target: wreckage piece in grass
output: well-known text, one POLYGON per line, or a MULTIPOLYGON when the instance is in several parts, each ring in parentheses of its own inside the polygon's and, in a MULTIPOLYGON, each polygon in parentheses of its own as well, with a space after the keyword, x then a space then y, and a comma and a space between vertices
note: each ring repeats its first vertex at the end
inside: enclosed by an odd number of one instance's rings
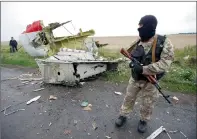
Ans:
POLYGON ((109 70, 116 70, 118 65, 118 60, 109 61, 106 59, 98 56, 98 48, 93 38, 91 39, 87 37, 95 34, 94 30, 91 30, 84 32, 80 29, 78 34, 74 35, 64 27, 71 35, 71 36, 54 37, 53 30, 63 26, 64 25, 72 21, 68 21, 63 23, 54 22, 56 23, 51 23, 45 27, 42 20, 40 20, 32 23, 32 24, 27 26, 26 30, 20 36, 20 41, 24 48, 26 52, 30 55, 34 57, 43 56, 48 58, 44 59, 35 59, 38 65, 45 83, 60 84, 75 84, 79 82, 109 70))

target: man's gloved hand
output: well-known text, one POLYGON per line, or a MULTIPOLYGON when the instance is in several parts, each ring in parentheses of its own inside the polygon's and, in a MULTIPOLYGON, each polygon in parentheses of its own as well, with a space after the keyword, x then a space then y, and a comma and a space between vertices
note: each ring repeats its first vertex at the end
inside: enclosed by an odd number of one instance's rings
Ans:
POLYGON ((130 62, 129 67, 132 68, 133 71, 137 74, 142 74, 143 73, 143 69, 142 65, 138 64, 134 62, 130 62))

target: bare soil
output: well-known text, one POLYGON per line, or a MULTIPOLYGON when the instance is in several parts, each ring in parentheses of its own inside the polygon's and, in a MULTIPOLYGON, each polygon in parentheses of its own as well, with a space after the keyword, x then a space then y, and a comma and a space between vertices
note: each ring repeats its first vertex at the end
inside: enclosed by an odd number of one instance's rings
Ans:
MULTIPOLYGON (((107 47, 105 48, 115 49, 115 50, 123 47, 124 48, 128 48, 131 43, 136 39, 137 39, 137 36, 121 36, 123 37, 117 36, 119 37, 95 37, 95 40, 99 41, 101 43, 108 43, 109 45, 104 47, 107 47)), ((174 47, 179 49, 180 48, 184 48, 185 46, 192 45, 196 45, 196 34, 189 34, 187 35, 183 34, 185 35, 179 34, 181 35, 167 35, 167 36, 171 41, 173 43, 174 47)))

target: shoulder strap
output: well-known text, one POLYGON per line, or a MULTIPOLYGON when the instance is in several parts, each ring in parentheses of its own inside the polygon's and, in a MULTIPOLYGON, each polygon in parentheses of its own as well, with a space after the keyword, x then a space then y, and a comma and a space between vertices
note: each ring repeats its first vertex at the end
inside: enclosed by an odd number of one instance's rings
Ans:
POLYGON ((138 43, 139 45, 140 39, 137 39, 137 40, 133 42, 127 50, 127 51, 129 54, 138 43))
POLYGON ((156 35, 154 39, 152 50, 152 62, 155 62, 155 51, 156 47, 164 44, 166 37, 166 35, 162 36, 160 35, 156 35))
POLYGON ((157 34, 154 39, 152 50, 152 63, 156 62, 155 61, 155 52, 157 41, 157 34))

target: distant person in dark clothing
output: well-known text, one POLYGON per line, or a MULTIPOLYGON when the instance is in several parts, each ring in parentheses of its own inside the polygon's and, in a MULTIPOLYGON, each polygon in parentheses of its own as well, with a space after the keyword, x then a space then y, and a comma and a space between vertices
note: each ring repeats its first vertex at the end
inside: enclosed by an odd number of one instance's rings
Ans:
POLYGON ((13 52, 18 51, 17 46, 18 44, 16 40, 12 37, 11 38, 11 39, 9 43, 9 45, 12 53, 13 52))

